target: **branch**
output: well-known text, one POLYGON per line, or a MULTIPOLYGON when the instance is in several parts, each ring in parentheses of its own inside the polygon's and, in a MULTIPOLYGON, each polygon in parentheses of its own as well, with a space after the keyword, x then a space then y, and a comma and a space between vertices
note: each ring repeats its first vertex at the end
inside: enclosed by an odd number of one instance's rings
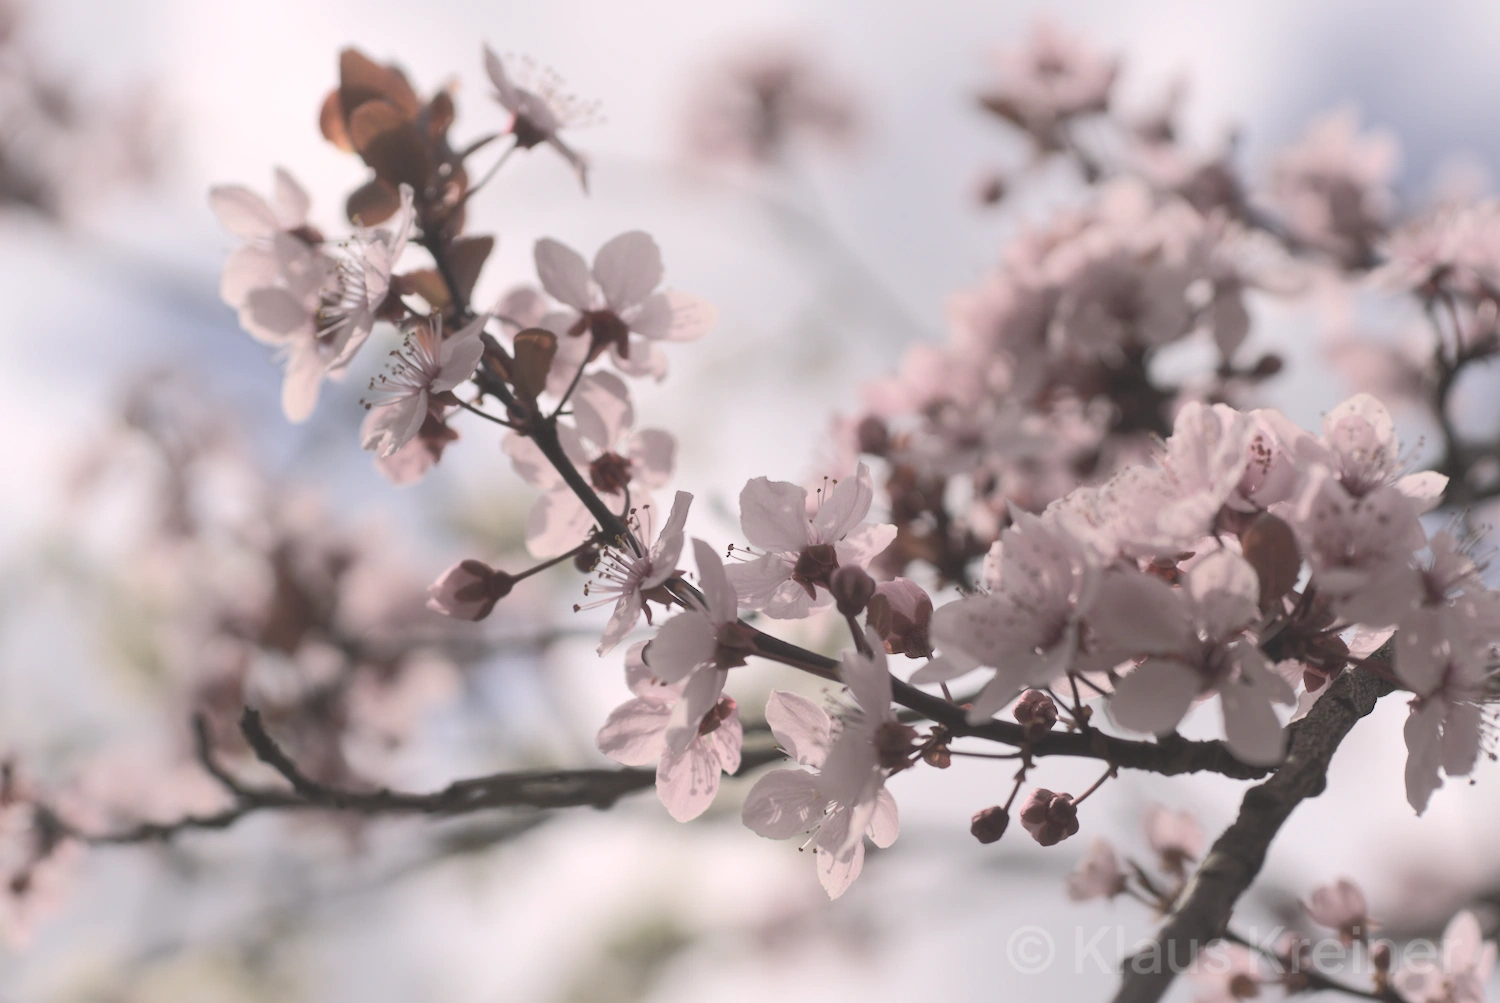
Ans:
POLYGON ((1288 757, 1268 780, 1246 792, 1237 820, 1218 838, 1178 899, 1175 907, 1150 941, 1122 965, 1122 983, 1113 1003, 1155 1003, 1164 995, 1176 975, 1190 966, 1201 949, 1225 934, 1234 905, 1260 871, 1270 843, 1293 810, 1305 799, 1318 796, 1325 789, 1328 764, 1342 741, 1357 721, 1370 713, 1380 697, 1392 691, 1392 685, 1366 672, 1347 670, 1290 733, 1288 757))
MULTIPOLYGON (((246 708, 239 727, 256 756, 283 777, 292 787, 247 785, 224 769, 211 753, 205 721, 199 715, 194 722, 199 762, 233 797, 231 805, 215 813, 191 815, 166 823, 146 822, 112 833, 90 833, 59 820, 67 835, 92 845, 117 845, 167 841, 188 830, 225 830, 250 813, 268 810, 296 811, 317 810, 370 814, 420 814, 452 816, 499 808, 551 809, 580 806, 608 808, 625 795, 653 787, 656 779, 655 769, 635 768, 506 772, 456 781, 441 790, 427 793, 400 792, 382 788, 374 791, 348 791, 308 778, 266 730, 258 712, 246 708)), ((784 756, 780 751, 771 748, 745 752, 737 777, 784 756)))

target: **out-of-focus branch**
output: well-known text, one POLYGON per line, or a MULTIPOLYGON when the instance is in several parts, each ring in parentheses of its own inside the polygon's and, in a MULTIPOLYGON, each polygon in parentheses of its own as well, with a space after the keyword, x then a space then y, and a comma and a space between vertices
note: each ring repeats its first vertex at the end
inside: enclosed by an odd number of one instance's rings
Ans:
MULTIPOLYGON (((225 769, 212 753, 205 723, 201 717, 194 722, 199 762, 231 795, 233 803, 218 812, 186 816, 168 823, 147 822, 112 833, 92 833, 60 821, 66 835, 93 845, 114 845, 166 841, 186 831, 226 829, 247 815, 264 810, 321 810, 370 814, 419 814, 450 816, 502 808, 552 809, 581 806, 608 808, 625 795, 653 787, 657 771, 643 768, 530 771, 506 772, 456 781, 436 792, 414 793, 388 790, 356 791, 337 788, 309 778, 267 731, 257 711, 246 708, 240 722, 241 731, 257 758, 280 774, 292 788, 246 784, 225 769)), ((783 757, 781 752, 768 748, 744 752, 740 775, 783 757)))
POLYGON ((1162 998, 1178 973, 1190 966, 1201 949, 1225 934, 1235 903, 1261 870, 1270 843, 1293 810, 1306 798, 1316 797, 1325 789, 1328 766, 1337 748, 1356 722, 1370 713, 1380 697, 1392 691, 1392 684, 1365 671, 1349 670, 1339 677, 1291 732, 1287 758, 1269 779, 1246 792, 1237 820, 1217 839, 1161 926, 1145 947, 1123 962, 1122 981, 1113 1003, 1155 1003, 1162 998))

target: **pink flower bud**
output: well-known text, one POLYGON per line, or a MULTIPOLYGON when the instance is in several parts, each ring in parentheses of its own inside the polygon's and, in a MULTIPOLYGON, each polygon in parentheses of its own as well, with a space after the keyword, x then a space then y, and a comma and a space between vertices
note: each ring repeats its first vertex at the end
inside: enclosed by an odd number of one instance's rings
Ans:
POLYGON ((1065 793, 1055 793, 1038 787, 1030 793, 1020 812, 1020 818, 1023 826, 1042 846, 1051 846, 1077 833, 1079 829, 1076 807, 1071 796, 1065 793))
POLYGON ((932 649, 929 637, 929 629, 933 608, 931 597, 920 586, 906 578, 897 578, 890 582, 880 583, 867 606, 867 624, 881 636, 889 654, 905 654, 913 658, 931 657, 932 649))
POLYGON ((992 806, 975 813, 971 820, 971 833, 980 843, 987 844, 998 841, 1003 835, 1008 825, 1009 815, 1002 806, 992 806))
POLYGON ((857 565, 840 566, 831 576, 829 585, 830 591, 836 601, 838 612, 845 616, 856 616, 863 612, 876 590, 876 584, 871 576, 857 565))
POLYGON ((1032 689, 1024 693, 1016 705, 1013 712, 1016 719, 1023 727, 1026 739, 1035 742, 1052 729, 1058 721, 1058 709, 1050 696, 1040 690, 1032 689))
POLYGON ((449 568, 428 589, 428 608, 451 617, 475 621, 483 619, 491 613, 497 601, 507 595, 513 586, 515 579, 506 573, 492 568, 477 560, 467 559, 449 568))

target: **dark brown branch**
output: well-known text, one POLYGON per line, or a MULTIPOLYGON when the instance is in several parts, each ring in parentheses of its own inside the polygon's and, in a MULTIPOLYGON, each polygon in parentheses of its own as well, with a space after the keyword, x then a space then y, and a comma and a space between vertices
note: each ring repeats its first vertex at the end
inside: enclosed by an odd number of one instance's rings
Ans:
POLYGON ((1356 722, 1370 713, 1380 697, 1392 691, 1389 683, 1365 671, 1348 671, 1338 678, 1299 724, 1290 730, 1288 757, 1268 780, 1246 792, 1237 819, 1216 841, 1178 899, 1173 910, 1146 946, 1122 964, 1122 982, 1114 1003, 1154 1003, 1162 998, 1177 974, 1189 967, 1201 949, 1224 935, 1235 904, 1260 871, 1270 843, 1293 810, 1305 799, 1318 796, 1325 789, 1328 766, 1337 748, 1356 722))

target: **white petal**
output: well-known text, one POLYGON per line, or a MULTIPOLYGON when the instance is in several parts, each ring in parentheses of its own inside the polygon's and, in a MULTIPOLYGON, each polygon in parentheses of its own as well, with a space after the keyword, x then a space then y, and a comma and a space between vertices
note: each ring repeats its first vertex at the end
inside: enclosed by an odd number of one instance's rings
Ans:
POLYGON ((310 197, 304 188, 284 168, 278 167, 274 169, 274 198, 277 219, 280 229, 294 229, 306 224, 310 207, 310 197))
POLYGON ((600 751, 614 761, 627 766, 639 766, 648 764, 660 757, 666 749, 664 734, 672 707, 665 700, 643 697, 637 697, 616 708, 609 716, 597 735, 596 744, 600 751))
POLYGON ((747 482, 740 495, 741 526, 747 540, 751 545, 770 551, 800 551, 809 543, 809 523, 806 512, 807 493, 805 489, 789 482, 771 481, 765 477, 757 477, 747 482))
POLYGON ((1264 688, 1256 689, 1232 680, 1219 688, 1226 735, 1226 743, 1235 757, 1248 764, 1269 766, 1279 762, 1285 753, 1285 734, 1264 688))
POLYGON ((846 535, 844 539, 835 544, 835 551, 841 566, 851 566, 866 567, 870 561, 884 551, 897 537, 897 528, 890 524, 869 523, 857 527, 846 535))
POLYGON ((269 237, 279 229, 275 214, 263 198, 245 187, 237 185, 211 187, 209 194, 209 204, 224 227, 238 236, 248 240, 269 237))
POLYGON ((284 289, 277 287, 254 288, 246 294, 240 312, 241 324, 258 340, 271 344, 282 344, 298 335, 311 335, 313 318, 306 305, 284 289))
POLYGON ((831 739, 831 721, 826 712, 814 702, 802 696, 784 691, 773 691, 767 703, 765 717, 779 747, 799 763, 816 768, 820 767, 826 758, 831 739))
POLYGON ((899 834, 899 815, 896 802, 887 788, 882 787, 877 795, 874 811, 866 832, 877 847, 886 848, 893 844, 899 834))
MULTIPOLYGON (((792 567, 791 562, 778 554, 769 554, 748 563, 731 563, 725 570, 737 593, 742 608, 756 610, 765 608, 774 598, 781 587, 788 582, 792 567)), ((797 591, 803 591, 801 585, 796 585, 797 591)))
POLYGON ((673 708, 665 733, 667 749, 675 753, 683 752, 697 737, 703 718, 714 706, 720 698, 727 675, 726 671, 710 667, 696 669, 688 678, 682 689, 681 698, 673 708))
POLYGON ((825 496, 812 521, 812 538, 819 543, 832 543, 842 538, 864 520, 869 511, 874 496, 869 468, 863 463, 859 463, 855 476, 842 479, 825 496))
MULTIPOLYGON (((816 854, 819 881, 831 900, 842 896, 861 872, 865 854, 862 840, 853 844, 852 848, 844 856, 824 849, 820 841, 816 854)), ((825 822, 825 831, 831 824, 825 822)), ((839 815, 848 814, 840 811, 839 815)))
POLYGON ((315 408, 324 371, 324 367, 315 345, 310 339, 293 341, 286 359, 282 395, 283 412, 289 421, 296 423, 306 420, 315 408))
POLYGON ((645 488, 654 490, 665 486, 671 479, 675 466, 676 440, 672 434, 662 429, 648 428, 639 430, 630 439, 626 457, 631 460, 633 479, 645 488))
POLYGON ((502 440, 501 448, 510 459, 515 472, 527 483, 546 492, 563 486, 562 478, 531 438, 511 433, 502 440))
POLYGON ((222 300, 230 306, 238 309, 252 290, 274 286, 278 273, 277 257, 267 247, 248 244, 238 248, 230 254, 221 273, 220 292, 222 300))
POLYGON ((1182 651, 1189 643, 1190 621, 1182 593, 1155 576, 1133 572, 1111 572, 1101 577, 1093 605, 1087 617, 1090 627, 1114 649, 1132 655, 1182 651))
POLYGON ((691 742, 684 752, 678 753, 668 750, 662 756, 658 766, 656 787, 659 799, 674 819, 680 822, 687 822, 697 817, 710 807, 719 789, 721 772, 719 760, 708 745, 706 735, 691 742))
POLYGON ((1442 755, 1439 733, 1444 711, 1443 701, 1431 700, 1419 707, 1413 707, 1403 728, 1403 733, 1408 752, 1405 770, 1405 781, 1408 800, 1419 816, 1424 812, 1432 794, 1443 782, 1439 772, 1442 755))
POLYGON ((427 395, 420 392, 416 395, 385 405, 373 408, 362 425, 362 448, 377 451, 379 457, 388 457, 415 437, 427 417, 427 395))
POLYGON ((642 589, 649 589, 661 584, 674 573, 684 542, 684 527, 693 495, 687 492, 679 491, 675 494, 672 510, 650 551, 651 573, 641 583, 642 589))
POLYGON ((596 372, 581 379, 573 397, 576 424, 579 432, 602 450, 613 450, 634 422, 633 406, 625 382, 615 375, 607 372, 596 372))
POLYGON ((545 291, 555 299, 580 311, 590 310, 593 306, 590 293, 590 273, 587 263, 577 252, 553 239, 543 238, 536 243, 534 253, 538 276, 545 291))
POLYGON ((643 604, 639 591, 632 589, 621 596, 617 603, 607 624, 597 651, 601 656, 611 650, 633 630, 640 618, 643 604))
POLYGON ((748 793, 742 809, 742 821, 752 831, 766 838, 786 839, 807 831, 822 817, 827 801, 819 789, 817 777, 803 770, 785 769, 770 772, 759 778, 748 793))
POLYGON ((714 626, 702 612, 693 610, 675 616, 666 622, 648 646, 645 653, 646 662, 658 677, 668 682, 677 682, 688 676, 695 668, 712 660, 717 650, 717 638, 714 626))
POLYGON ((1254 622, 1258 616, 1259 584, 1255 570, 1245 559, 1228 551, 1221 550, 1207 555, 1188 572, 1186 586, 1196 605, 1198 618, 1211 639, 1225 638, 1254 622))
POLYGON ((1450 705, 1443 727, 1443 770, 1449 777, 1466 776, 1474 769, 1481 748, 1482 726, 1483 722, 1480 708, 1474 704, 1458 703, 1450 705))
POLYGON ((726 573, 723 564, 714 548, 702 540, 694 539, 695 556, 699 575, 699 584, 707 603, 709 616, 716 625, 733 622, 737 617, 739 607, 736 590, 726 573))
POLYGON ((892 696, 891 679, 883 643, 874 630, 866 628, 867 642, 872 649, 872 657, 866 657, 855 650, 846 651, 843 656, 840 677, 867 716, 888 717, 892 696))
POLYGON ((659 248, 649 235, 640 231, 631 231, 611 239, 596 254, 593 269, 593 274, 605 296, 606 302, 616 315, 639 304, 661 283, 664 272, 659 248))
POLYGON ((1196 674, 1177 663, 1164 659, 1150 658, 1122 678, 1109 702, 1109 710, 1112 717, 1121 726, 1132 730, 1160 734, 1169 733, 1179 724, 1199 692, 1199 680, 1196 674))

